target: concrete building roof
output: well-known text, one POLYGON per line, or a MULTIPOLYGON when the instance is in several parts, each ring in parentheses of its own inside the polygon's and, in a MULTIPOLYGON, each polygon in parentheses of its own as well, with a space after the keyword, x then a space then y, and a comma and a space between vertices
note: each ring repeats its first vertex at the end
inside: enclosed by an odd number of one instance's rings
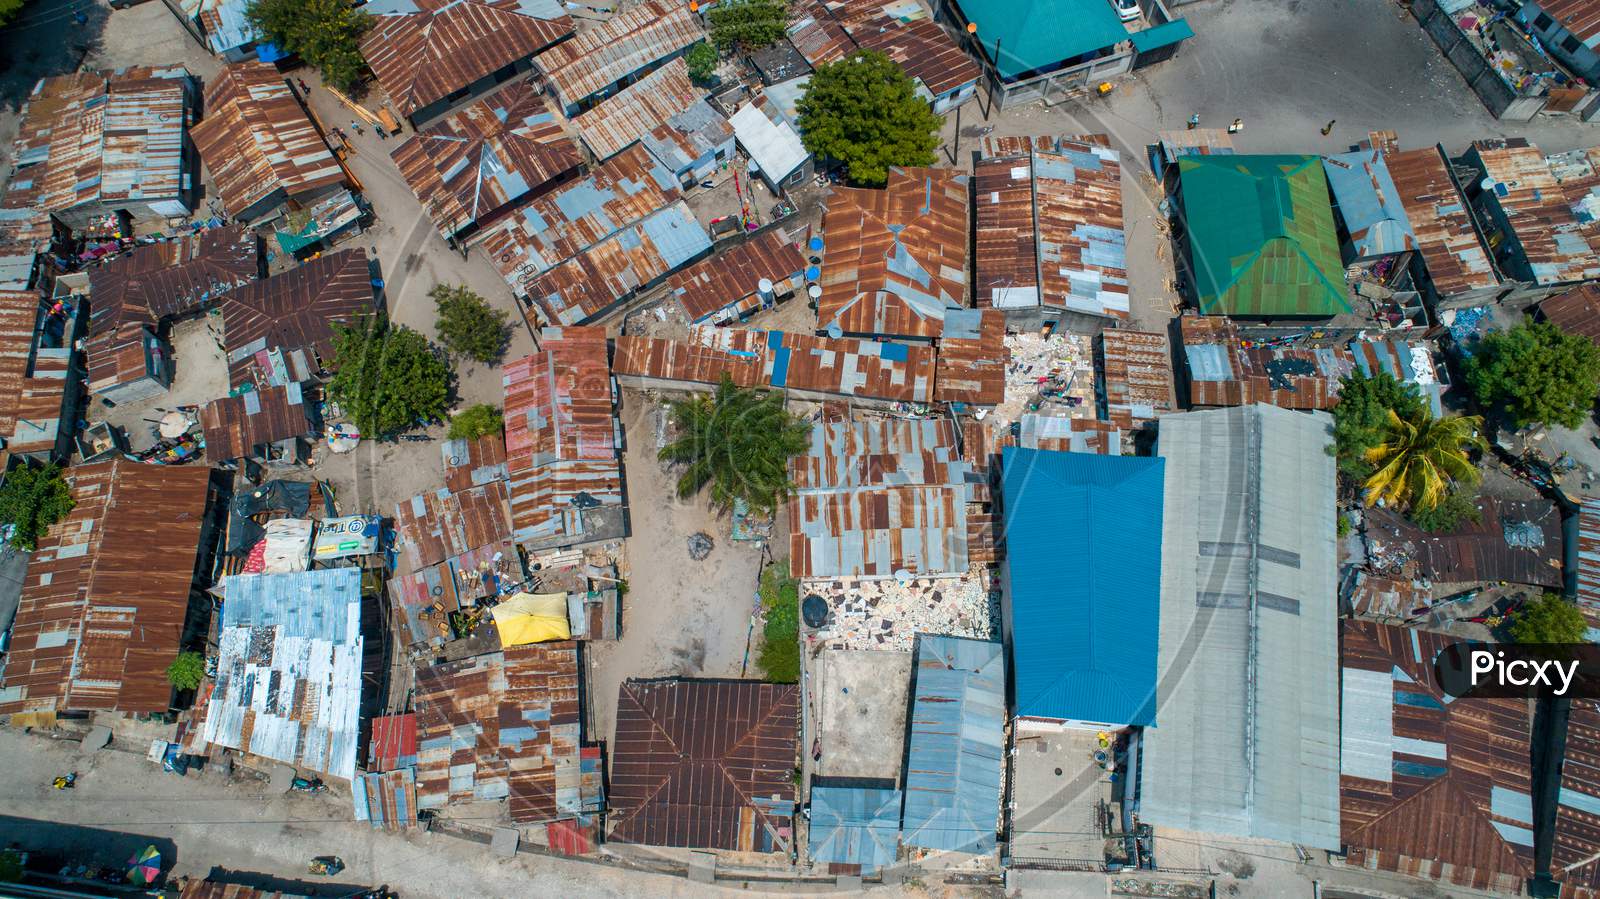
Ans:
POLYGON ((1162 416, 1158 450, 1167 467, 1162 567, 1158 726, 1144 732, 1140 816, 1149 823, 1186 830, 1281 841, 1332 850, 1339 849, 1337 645, 1337 557, 1334 521, 1336 473, 1330 445, 1332 417, 1258 405, 1162 416))

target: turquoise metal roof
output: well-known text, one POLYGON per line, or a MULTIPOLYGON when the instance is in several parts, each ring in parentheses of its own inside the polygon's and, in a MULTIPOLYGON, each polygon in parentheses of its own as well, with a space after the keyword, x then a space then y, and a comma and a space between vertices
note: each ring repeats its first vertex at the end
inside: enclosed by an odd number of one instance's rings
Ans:
POLYGON ((1131 33, 1131 40, 1136 51, 1140 53, 1168 46, 1195 37, 1195 32, 1183 17, 1166 23, 1131 33))
POLYGON ((1008 79, 1112 46, 1128 39, 1128 33, 1107 0, 956 0, 967 21, 977 25, 977 37, 985 56, 994 62, 1001 76, 1008 79), (997 39, 999 43, 999 61, 994 60, 997 39))
POLYGON ((902 827, 904 844, 921 848, 983 854, 994 851, 999 817, 999 792, 1006 712, 1004 654, 1001 643, 919 634, 915 654, 902 827))
POLYGON ((1004 523, 1008 562, 1009 633, 1017 715, 1120 725, 1154 724, 1164 480, 1163 459, 1042 451, 1008 446, 1003 455, 1004 523))
POLYGON ((812 861, 861 865, 863 873, 869 873, 895 861, 898 851, 902 795, 899 789, 812 785, 808 853, 812 861))

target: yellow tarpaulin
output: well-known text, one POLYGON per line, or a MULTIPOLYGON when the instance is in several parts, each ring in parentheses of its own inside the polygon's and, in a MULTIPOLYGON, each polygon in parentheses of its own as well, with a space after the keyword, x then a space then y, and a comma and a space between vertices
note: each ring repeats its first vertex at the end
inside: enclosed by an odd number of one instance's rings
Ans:
POLYGON ((494 608, 492 612, 502 646, 509 647, 542 642, 571 639, 571 630, 567 615, 567 599, 566 592, 534 595, 523 592, 514 595, 494 608))

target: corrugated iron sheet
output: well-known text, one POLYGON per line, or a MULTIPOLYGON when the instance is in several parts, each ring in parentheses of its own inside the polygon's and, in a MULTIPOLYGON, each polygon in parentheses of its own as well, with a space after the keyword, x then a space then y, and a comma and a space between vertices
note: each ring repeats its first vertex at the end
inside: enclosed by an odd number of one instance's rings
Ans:
POLYGON ((541 274, 583 252, 608 237, 672 204, 681 197, 676 177, 651 156, 642 145, 632 146, 595 168, 587 176, 552 193, 537 198, 474 237, 515 293, 526 296, 527 285, 541 274))
POLYGON ((1585 499, 1582 504, 1578 520, 1576 588, 1576 599, 1580 604, 1589 608, 1600 610, 1600 499, 1585 499))
MULTIPOLYGON (((0 291, 0 383, 13 385, 21 384, 29 369, 41 307, 42 298, 36 291, 0 291)), ((19 390, 0 391, 0 436, 11 435, 17 428, 21 399, 19 390)))
POLYGON ((706 35, 688 4, 658 0, 646 0, 613 16, 602 24, 540 54, 535 63, 551 83, 562 103, 568 107, 574 106, 664 59, 675 55, 692 44, 704 39, 706 35))
POLYGON ((349 567, 287 573, 228 576, 220 585, 224 596, 215 685, 198 726, 208 743, 349 780, 356 778, 363 661, 361 570, 349 567))
POLYGON ((569 641, 526 645, 463 660, 418 668, 416 684, 418 735, 417 793, 419 809, 437 810, 457 801, 508 799, 510 820, 521 825, 575 817, 600 811, 601 799, 595 782, 584 779, 580 751, 579 663, 576 644, 569 641))
POLYGON ((367 765, 370 770, 380 772, 391 771, 415 765, 417 752, 417 728, 415 713, 398 714, 374 717, 371 722, 367 765))
POLYGON ((1452 181, 1447 163, 1439 146, 1386 154, 1389 171, 1408 219, 1412 227, 1429 276, 1440 295, 1446 298, 1475 289, 1491 287, 1498 283, 1494 268, 1473 224, 1471 209, 1452 181))
POLYGON ((765 852, 788 841, 795 798, 793 773, 797 758, 798 686, 734 680, 669 679, 624 681, 619 691, 610 785, 611 840, 649 845, 765 852))
POLYGON ((845 32, 843 27, 834 17, 831 11, 819 0, 804 0, 793 7, 787 34, 795 49, 814 67, 842 58, 855 47, 855 43, 845 32))
POLYGON ((485 434, 473 441, 459 440, 446 440, 440 445, 445 469, 445 483, 447 488, 453 491, 460 491, 506 478, 506 453, 503 433, 485 434))
POLYGON ((862 48, 884 53, 936 98, 976 82, 980 72, 978 65, 928 14, 921 4, 878 0, 827 0, 827 4, 848 35, 862 48))
POLYGON ((1451 534, 1435 534, 1423 530, 1391 509, 1377 508, 1368 510, 1368 541, 1383 545, 1386 555, 1414 558, 1419 568, 1416 574, 1442 583, 1468 583, 1500 581, 1538 585, 1559 589, 1563 583, 1561 565, 1563 546, 1560 511, 1548 500, 1520 501, 1503 500, 1482 495, 1475 501, 1480 513, 1479 522, 1464 524, 1451 534), (1531 528, 1534 545, 1514 545, 1507 540, 1508 527, 1531 528))
POLYGON ((324 255, 271 277, 228 292, 220 304, 231 385, 238 386, 248 382, 278 385, 316 378, 324 362, 331 362, 333 323, 347 324, 378 309, 366 251, 357 247, 324 255))
POLYGON ((394 524, 397 546, 405 551, 408 569, 416 570, 509 538, 511 531, 506 482, 499 480, 457 492, 442 488, 419 495, 395 505, 394 524))
POLYGON ((942 402, 957 402, 980 406, 994 406, 1004 401, 1006 372, 1011 362, 1010 348, 1005 343, 1005 321, 1003 312, 993 309, 952 311, 946 315, 945 332, 938 345, 935 390, 935 400, 942 402), (977 321, 977 328, 966 327, 972 321, 977 321), (951 327, 959 322, 963 327, 958 330, 951 327))
POLYGON ((252 61, 227 65, 206 87, 205 119, 190 129, 196 148, 213 178, 225 209, 232 215, 239 215, 280 189, 292 201, 314 196, 343 182, 343 172, 317 128, 313 125, 281 74, 272 65, 252 61))
POLYGON ((209 468, 153 466, 119 460, 76 466, 68 472, 76 507, 42 537, 30 559, 0 683, 0 715, 34 711, 113 710, 131 713, 166 712, 173 692, 165 671, 178 654, 208 502, 209 468))
POLYGON ((1032 163, 1030 155, 1004 159, 985 159, 976 163, 974 171, 976 302, 979 307, 1029 307, 1039 304, 1038 263, 1034 221, 1032 163))
POLYGON ((563 535, 578 543, 583 537, 583 518, 574 502, 582 494, 602 505, 622 506, 621 467, 605 330, 597 327, 547 328, 542 335, 542 351, 504 365, 506 443, 513 539, 523 542, 563 535))
POLYGON ((1582 284, 1566 292, 1544 300, 1538 306, 1541 317, 1568 333, 1582 336, 1600 344, 1600 286, 1591 282, 1582 284))
MULTIPOLYGON (((688 136, 679 125, 686 124, 683 113, 698 105, 705 104, 705 92, 693 85, 689 78, 686 63, 677 57, 573 120, 584 142, 597 159, 604 160, 660 128, 666 128, 688 136)), ((704 119, 705 131, 694 135, 698 148, 688 156, 692 160, 732 139, 733 132, 726 119, 712 111, 712 117, 704 119)), ((691 141, 680 141, 685 151, 691 148, 691 141)))
POLYGON ((984 855, 994 850, 999 821, 1001 772, 1006 720, 1004 647, 999 643, 923 634, 917 637, 909 717, 902 841, 909 846, 984 855))
POLYGON ((511 204, 575 173, 582 163, 577 147, 545 97, 527 82, 517 82, 419 131, 399 145, 392 154, 397 167, 440 232, 448 238, 473 225, 490 221, 511 204))
POLYGON ((1228 318, 1184 316, 1180 325, 1190 384, 1190 403, 1195 406, 1230 406, 1266 403, 1284 408, 1326 410, 1336 404, 1341 380, 1355 369, 1355 359, 1345 348, 1333 347, 1310 349, 1286 345, 1266 345, 1243 339, 1228 318))
POLYGON ((1172 410, 1175 395, 1170 347, 1167 336, 1163 333, 1108 329, 1101 333, 1101 367, 1108 414, 1126 413, 1136 426, 1172 410))
POLYGON ((1563 884, 1563 896, 1573 895, 1575 890, 1592 891, 1600 887, 1600 703, 1591 698, 1574 698, 1571 703, 1566 732, 1552 842, 1551 875, 1563 884))
POLYGON ((941 333, 945 309, 965 307, 968 221, 968 176, 952 169, 891 168, 885 190, 837 187, 831 194, 823 220, 824 253, 817 310, 819 325, 854 335, 875 335, 933 339, 941 333))
POLYGON ((803 275, 806 264, 797 244, 777 229, 772 229, 673 275, 666 280, 667 289, 683 306, 691 321, 698 323, 712 318, 725 309, 744 311, 748 301, 759 303, 758 290, 763 278, 772 281, 774 294, 797 291, 803 287, 803 275))
POLYGON ((1343 689, 1340 817, 1348 864, 1431 878, 1478 889, 1518 893, 1534 871, 1531 811, 1531 757, 1529 711, 1526 700, 1489 699, 1449 702, 1434 682, 1432 659, 1452 637, 1351 619, 1343 624, 1341 654, 1343 689))
POLYGON ((369 821, 373 828, 392 832, 411 829, 417 826, 417 794, 414 770, 409 768, 399 770, 365 773, 352 780, 352 795, 356 821, 369 821))
MULTIPOLYGON (((1487 178, 1495 183, 1490 192, 1507 220, 1538 284, 1551 284, 1600 277, 1600 234, 1591 213, 1579 217, 1580 204, 1589 193, 1587 183, 1562 184, 1551 163, 1536 146, 1522 142, 1518 147, 1502 141, 1479 141, 1472 144, 1487 178)), ((1593 166, 1584 158, 1579 170, 1570 173, 1574 181, 1593 181, 1593 166)))
POLYGON ((812 785, 807 853, 812 862, 859 866, 863 873, 874 872, 898 858, 902 793, 897 789, 876 787, 812 785))
POLYGON ((525 311, 531 325, 581 325, 594 320, 636 292, 651 285, 711 249, 711 240, 686 203, 680 200, 633 225, 628 226, 524 284, 527 298, 534 304, 525 311))
POLYGON ((253 457, 257 447, 296 437, 315 437, 299 384, 292 384, 284 387, 272 386, 210 401, 200 409, 200 423, 204 437, 206 457, 215 462, 253 457))
POLYGON ((374 25, 362 39, 361 53, 401 115, 408 116, 509 66, 532 57, 572 34, 575 26, 560 3, 529 0, 381 0, 366 7, 374 16, 374 25))

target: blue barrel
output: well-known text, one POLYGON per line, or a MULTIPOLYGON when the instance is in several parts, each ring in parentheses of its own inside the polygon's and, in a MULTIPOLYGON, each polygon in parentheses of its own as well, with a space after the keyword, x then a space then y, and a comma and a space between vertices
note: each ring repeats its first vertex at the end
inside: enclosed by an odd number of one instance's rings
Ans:
POLYGON ((821 236, 813 235, 809 240, 808 247, 813 252, 821 252, 824 246, 821 236))
POLYGON ((813 282, 818 280, 820 276, 820 266, 812 265, 806 268, 805 273, 805 279, 809 282, 813 282))

